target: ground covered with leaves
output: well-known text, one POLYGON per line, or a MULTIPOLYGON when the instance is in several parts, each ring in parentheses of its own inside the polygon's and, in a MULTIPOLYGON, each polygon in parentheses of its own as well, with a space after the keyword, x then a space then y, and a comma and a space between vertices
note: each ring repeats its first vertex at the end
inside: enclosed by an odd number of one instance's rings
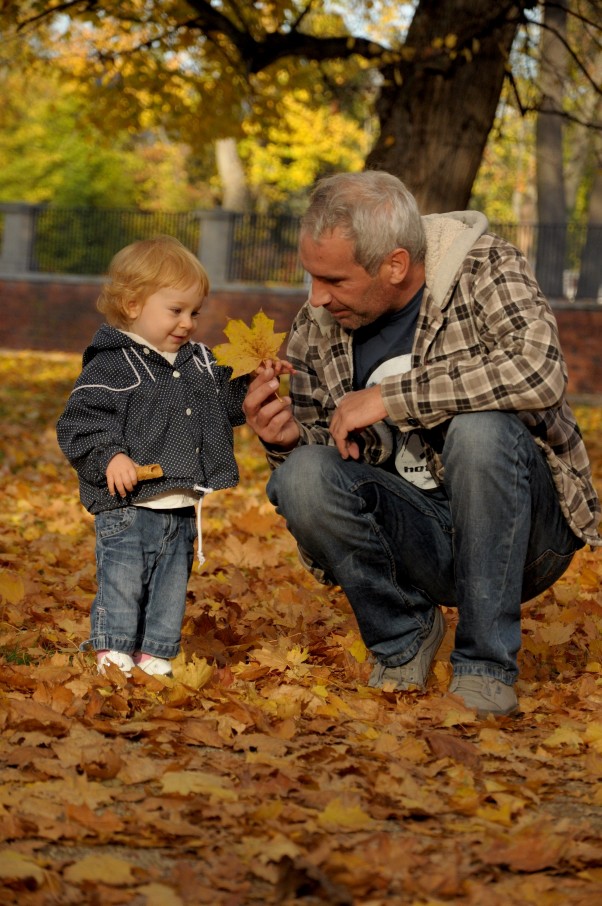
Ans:
MULTIPOLYGON (((77 356, 0 353, 0 406, 3 422, 0 479, 0 903, 157 906, 272 904, 481 904, 599 905, 602 893, 602 557, 587 550, 578 553, 568 573, 551 591, 525 606, 518 718, 481 721, 446 692, 456 612, 447 610, 448 632, 426 693, 384 693, 365 686, 370 667, 350 609, 339 590, 320 587, 299 567, 292 541, 263 494, 268 470, 256 440, 243 427, 236 436, 242 483, 235 489, 208 496, 203 509, 205 564, 191 578, 182 652, 172 678, 151 678, 136 669, 128 680, 115 668, 99 678, 89 654, 80 653, 95 589, 93 522, 79 505, 75 476, 58 449, 53 427, 79 368, 77 356)), ((602 409, 579 405, 578 412, 602 491, 602 409)))

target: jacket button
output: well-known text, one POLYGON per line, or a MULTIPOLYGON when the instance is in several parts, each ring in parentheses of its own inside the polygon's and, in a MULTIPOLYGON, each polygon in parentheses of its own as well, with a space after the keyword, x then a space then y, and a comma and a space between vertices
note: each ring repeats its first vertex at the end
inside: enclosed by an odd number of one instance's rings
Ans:
POLYGON ((179 371, 175 370, 173 373, 173 377, 175 378, 179 378, 181 375, 179 371))
POLYGON ((187 408, 186 411, 186 415, 189 416, 192 414, 192 410, 189 408, 187 408))
POLYGON ((143 351, 145 355, 149 355, 150 354, 150 350, 148 347, 144 347, 143 350, 143 351))

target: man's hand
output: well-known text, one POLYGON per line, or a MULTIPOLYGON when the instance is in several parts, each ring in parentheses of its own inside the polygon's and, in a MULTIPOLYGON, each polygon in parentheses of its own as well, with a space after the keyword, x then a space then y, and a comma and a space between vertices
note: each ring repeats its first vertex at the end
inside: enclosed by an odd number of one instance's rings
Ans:
POLYGON ((136 471, 136 465, 132 459, 123 453, 118 453, 110 460, 106 470, 106 476, 109 493, 114 496, 117 492, 123 499, 130 491, 131 493, 138 482, 136 471))
POLYGON ((366 428, 387 417, 388 413, 383 403, 380 385, 374 386, 347 394, 339 404, 333 416, 329 430, 343 459, 352 458, 357 460, 360 455, 359 445, 353 438, 353 432, 366 428))
POLYGON ((279 383, 278 376, 282 371, 281 363, 267 362, 263 370, 259 371, 249 386, 243 406, 247 423, 258 436, 268 445, 281 447, 286 450, 291 449, 297 445, 300 435, 299 427, 293 416, 290 397, 279 397, 278 392, 279 383))

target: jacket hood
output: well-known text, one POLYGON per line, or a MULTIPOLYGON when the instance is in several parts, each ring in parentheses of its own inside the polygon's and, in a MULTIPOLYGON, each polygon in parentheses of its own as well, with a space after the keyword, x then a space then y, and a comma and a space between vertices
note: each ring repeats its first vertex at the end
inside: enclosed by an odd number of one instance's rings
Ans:
MULTIPOLYGON (((122 331, 108 324, 103 324, 98 330, 94 336, 90 344, 85 350, 83 354, 83 366, 89 364, 99 352, 114 349, 120 349, 140 346, 140 343, 134 340, 122 331)), ((178 354, 178 358, 187 358, 193 351, 193 344, 189 342, 181 347, 178 354)))
POLYGON ((447 296, 450 288, 455 282, 458 272, 471 249, 488 228, 488 221, 484 214, 476 211, 461 211, 442 214, 427 215, 422 218, 427 240, 427 250, 425 262, 425 282, 436 304, 441 307, 447 296))

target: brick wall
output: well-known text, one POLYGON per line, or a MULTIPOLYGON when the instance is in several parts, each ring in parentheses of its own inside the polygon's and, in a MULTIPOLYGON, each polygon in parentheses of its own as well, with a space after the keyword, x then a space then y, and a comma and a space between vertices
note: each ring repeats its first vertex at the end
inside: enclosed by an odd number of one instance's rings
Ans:
MULTIPOLYGON (((12 349, 29 349, 82 352, 103 319, 94 306, 102 284, 100 278, 7 279, 0 277, 0 347, 12 349)), ((241 318, 247 322, 261 307, 275 322, 275 329, 279 331, 288 330, 293 316, 307 295, 307 291, 284 288, 276 291, 260 287, 213 291, 202 307, 197 337, 211 347, 226 340, 223 331, 229 317, 241 318)))
MULTIPOLYGON (((102 320, 94 308, 101 279, 69 277, 52 278, 37 276, 20 279, 0 278, 0 348, 54 350, 81 353, 102 320)), ((226 340, 223 331, 229 317, 240 318, 249 323, 253 314, 261 308, 275 322, 275 330, 285 331, 306 296, 306 291, 302 289, 251 287, 217 289, 204 303, 197 336, 211 347, 226 340)), ((555 308, 563 349, 569 368, 569 392, 573 394, 602 394, 602 306, 563 305, 555 308)))
POLYGON ((581 308, 576 305, 571 306, 555 307, 554 311, 557 319, 562 348, 569 370, 569 394, 602 394, 602 305, 593 305, 581 308))

